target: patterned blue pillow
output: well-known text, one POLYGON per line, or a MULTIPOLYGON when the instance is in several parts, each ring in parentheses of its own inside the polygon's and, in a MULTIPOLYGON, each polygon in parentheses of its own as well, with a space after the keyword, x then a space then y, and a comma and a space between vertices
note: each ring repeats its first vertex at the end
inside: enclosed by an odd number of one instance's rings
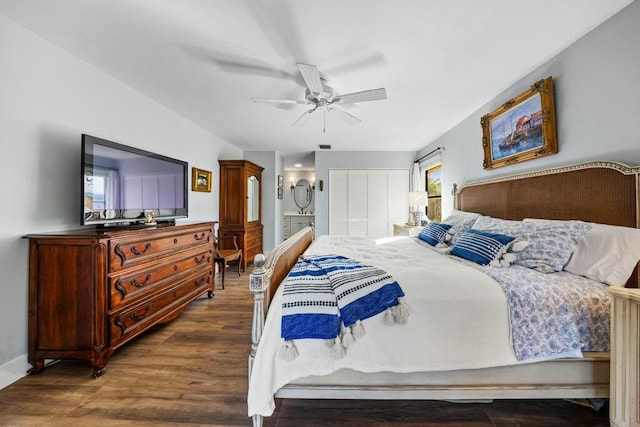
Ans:
POLYGON ((429 222, 418 235, 417 237, 422 240, 433 246, 444 242, 447 232, 452 226, 448 224, 444 224, 436 222, 429 222))
POLYGON ((469 260, 481 265, 487 265, 492 261, 499 258, 511 242, 515 241, 515 237, 471 229, 461 234, 451 250, 450 254, 469 260))

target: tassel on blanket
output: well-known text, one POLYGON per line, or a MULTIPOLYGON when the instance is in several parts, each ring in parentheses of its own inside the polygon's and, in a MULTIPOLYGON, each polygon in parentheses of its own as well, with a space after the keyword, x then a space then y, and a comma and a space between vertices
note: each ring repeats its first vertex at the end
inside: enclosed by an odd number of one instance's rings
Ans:
POLYGON ((395 323, 395 321, 392 309, 391 308, 387 308, 385 311, 384 316, 384 324, 387 325, 394 325, 395 323))
POLYGON ((344 357, 345 357, 346 353, 345 349, 341 342, 340 338, 339 336, 334 339, 334 344, 331 348, 330 352, 331 356, 335 359, 340 359, 344 357))
POLYGON ((288 362, 295 360, 298 356, 298 352, 293 342, 289 340, 285 340, 279 351, 278 356, 279 358, 284 360, 288 362))
POLYGON ((406 302, 404 297, 398 297, 398 304, 392 308, 393 316, 394 320, 396 324, 403 325, 407 323, 411 310, 410 306, 406 302))
POLYGON ((355 342, 356 341, 353 335, 350 327, 344 327, 344 325, 342 325, 341 337, 342 343, 345 348, 348 348, 352 346, 355 342))
POLYGON ((366 333, 364 326, 361 321, 362 320, 357 320, 351 327, 351 332, 353 337, 357 340, 363 338, 366 333))

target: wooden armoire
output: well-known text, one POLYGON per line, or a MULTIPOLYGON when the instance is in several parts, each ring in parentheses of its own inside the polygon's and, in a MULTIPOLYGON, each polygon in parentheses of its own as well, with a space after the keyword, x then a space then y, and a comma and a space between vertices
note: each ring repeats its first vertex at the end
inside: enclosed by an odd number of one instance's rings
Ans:
POLYGON ((244 266, 253 260, 255 255, 262 252, 263 236, 263 226, 261 222, 261 184, 263 167, 246 160, 219 160, 220 170, 220 200, 219 237, 236 236, 238 246, 242 249, 244 266))

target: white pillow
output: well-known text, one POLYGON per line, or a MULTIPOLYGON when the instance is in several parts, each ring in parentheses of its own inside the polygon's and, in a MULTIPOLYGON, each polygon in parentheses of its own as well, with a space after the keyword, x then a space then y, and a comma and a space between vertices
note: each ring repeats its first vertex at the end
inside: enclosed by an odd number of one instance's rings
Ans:
POLYGON ((571 273, 584 276, 614 286, 624 286, 640 259, 640 229, 618 226, 591 223, 592 227, 578 245, 564 269, 571 273))
POLYGON ((461 233, 472 228, 475 222, 481 215, 477 213, 462 211, 453 209, 450 214, 450 215, 440 222, 451 225, 451 227, 448 231, 448 236, 451 236, 446 241, 451 245, 455 244, 461 233))

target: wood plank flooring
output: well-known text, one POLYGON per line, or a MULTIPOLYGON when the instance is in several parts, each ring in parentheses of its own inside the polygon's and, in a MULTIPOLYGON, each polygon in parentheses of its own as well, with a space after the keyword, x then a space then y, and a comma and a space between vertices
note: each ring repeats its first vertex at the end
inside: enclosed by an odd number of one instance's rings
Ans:
MULTIPOLYGON (((116 352, 109 362, 105 374, 96 380, 91 377, 91 367, 85 362, 65 361, 54 364, 37 375, 25 377, 0 391, 0 426, 7 426, 179 426, 248 426, 252 424, 246 415, 247 359, 249 353, 252 309, 252 297, 247 288, 248 273, 238 277, 233 266, 226 274, 224 290, 218 289, 213 300, 203 297, 193 303, 174 321, 158 327, 116 352)), ((540 400, 496 401, 490 404, 460 404, 435 401, 390 401, 287 400, 278 402, 274 416, 265 419, 265 426, 287 427, 316 426, 608 426, 607 406, 597 411, 561 400, 540 400)), ((219 287, 219 274, 216 278, 219 287)))

